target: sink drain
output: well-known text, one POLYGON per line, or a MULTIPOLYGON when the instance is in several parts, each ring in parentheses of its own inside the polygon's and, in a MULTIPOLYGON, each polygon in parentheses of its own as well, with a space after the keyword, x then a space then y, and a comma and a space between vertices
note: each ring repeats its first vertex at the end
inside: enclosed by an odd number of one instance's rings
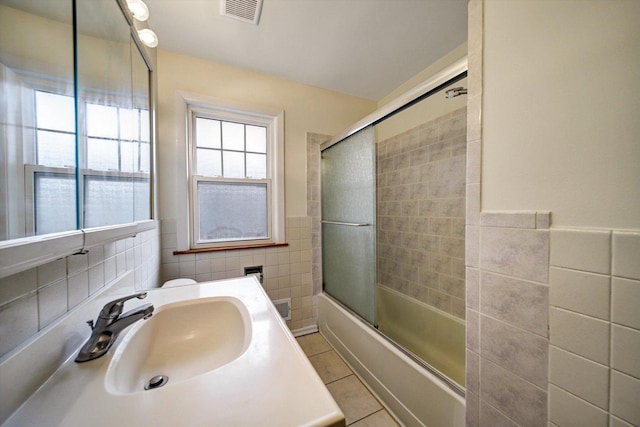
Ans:
POLYGON ((157 375, 153 377, 145 384, 144 389, 147 390, 155 389, 163 386, 168 382, 169 378, 168 376, 164 375, 157 375))

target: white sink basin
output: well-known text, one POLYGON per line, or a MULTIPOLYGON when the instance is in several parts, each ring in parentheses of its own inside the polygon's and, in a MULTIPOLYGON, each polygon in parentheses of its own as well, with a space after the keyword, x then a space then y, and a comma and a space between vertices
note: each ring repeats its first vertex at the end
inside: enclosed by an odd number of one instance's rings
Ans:
POLYGON ((165 305, 158 307, 151 318, 136 325, 137 329, 126 335, 111 360, 105 379, 106 388, 110 393, 119 394, 146 392, 145 387, 151 378, 160 375, 168 376, 168 381, 161 387, 167 387, 213 370, 234 361, 246 351, 251 341, 251 325, 250 316, 245 305, 238 299, 233 296, 190 300, 165 305))
MULTIPOLYGON (((248 426, 281 427, 287 426, 336 427, 345 425, 344 416, 255 277, 244 277, 149 291, 144 303, 154 304, 155 310, 151 318, 137 322, 123 332, 110 350, 103 357, 84 363, 75 363, 72 356, 4 422, 3 427, 86 425, 88 421, 97 426, 129 425, 180 426, 248 426), (165 375, 170 378, 165 385, 149 390, 143 388, 156 375, 165 375)), ((109 301, 134 292, 133 274, 129 274, 128 289, 95 297, 90 306, 82 306, 31 347, 29 352, 13 359, 12 371, 23 372, 38 361, 44 351, 54 351, 62 342, 57 337, 79 325, 83 334, 76 342, 81 345, 87 334, 85 320, 92 317, 109 301)), ((1 384, 9 371, 0 369, 1 384)), ((0 409, 6 400, 2 394, 0 409)))

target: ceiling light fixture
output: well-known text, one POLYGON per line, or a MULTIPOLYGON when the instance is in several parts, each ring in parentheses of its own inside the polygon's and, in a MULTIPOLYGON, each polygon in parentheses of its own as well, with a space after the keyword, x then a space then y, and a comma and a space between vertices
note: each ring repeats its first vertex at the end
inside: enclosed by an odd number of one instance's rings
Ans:
POLYGON ((128 8, 131 12, 136 20, 141 21, 146 21, 149 16, 149 11, 147 5, 141 0, 127 0, 127 4, 128 8))
POLYGON ((150 29, 146 28, 148 29, 142 29, 138 31, 138 35, 143 44, 145 44, 147 47, 154 48, 158 45, 158 38, 156 34, 150 29))

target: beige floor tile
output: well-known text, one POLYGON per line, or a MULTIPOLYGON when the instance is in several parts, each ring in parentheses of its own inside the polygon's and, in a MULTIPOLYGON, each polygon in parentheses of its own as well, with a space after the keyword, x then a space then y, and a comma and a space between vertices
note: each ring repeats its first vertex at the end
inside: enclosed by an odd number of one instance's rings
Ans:
POLYGON ((307 356, 309 357, 328 351, 333 349, 322 336, 320 333, 313 333, 296 338, 298 343, 299 344, 307 356))
POLYGON ((397 427, 398 425, 396 422, 389 414, 386 410, 381 410, 377 412, 350 425, 353 427, 397 427))
POLYGON ((334 350, 308 357, 317 372, 325 384, 327 384, 348 376, 352 374, 352 372, 342 359, 338 355, 334 350))
POLYGON ((328 389, 344 414, 347 425, 366 417, 382 409, 380 404, 359 380, 354 374, 326 385, 328 389))

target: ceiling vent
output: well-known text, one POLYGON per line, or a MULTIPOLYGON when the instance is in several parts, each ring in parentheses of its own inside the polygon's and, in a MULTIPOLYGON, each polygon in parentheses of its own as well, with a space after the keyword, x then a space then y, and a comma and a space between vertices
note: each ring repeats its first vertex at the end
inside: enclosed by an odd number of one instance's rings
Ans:
POLYGON ((220 0, 221 10, 221 15, 253 24, 258 26, 262 7, 263 0, 220 0))

